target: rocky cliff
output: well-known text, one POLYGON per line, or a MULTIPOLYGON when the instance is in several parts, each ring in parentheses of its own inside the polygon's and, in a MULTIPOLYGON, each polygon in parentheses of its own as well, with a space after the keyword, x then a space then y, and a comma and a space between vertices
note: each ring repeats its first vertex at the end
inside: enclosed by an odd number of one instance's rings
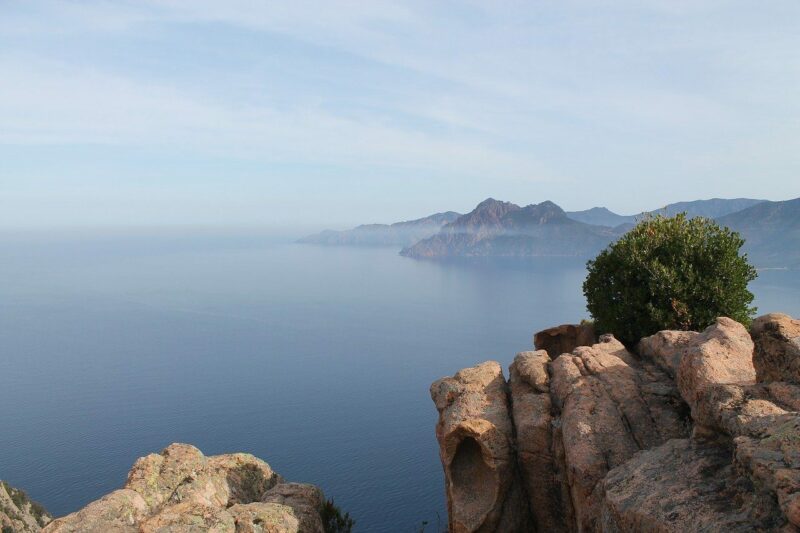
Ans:
MULTIPOLYGON (((11 523, 8 531, 40 531, 44 533, 187 533, 199 531, 241 533, 324 533, 326 512, 331 510, 320 489, 313 485, 287 482, 265 462, 249 454, 239 453, 206 457, 195 447, 185 444, 172 444, 161 452, 138 459, 129 473, 125 486, 69 515, 49 522, 49 515, 44 521, 11 523)), ((0 489, 0 505, 3 501, 3 493, 0 489)))
POLYGON ((37 532, 53 519, 42 506, 30 500, 25 492, 10 486, 5 481, 0 481, 0 532, 5 533, 20 533, 37 532))
POLYGON ((436 430, 445 477, 450 532, 585 531, 619 532, 624 531, 672 532, 695 531, 800 531, 800 321, 776 313, 757 319, 749 332, 735 321, 723 317, 703 332, 665 331, 641 340, 635 353, 607 334, 595 342, 585 328, 561 326, 537 335, 537 350, 517 354, 506 381, 499 363, 490 361, 435 382, 430 391, 440 415, 436 430))

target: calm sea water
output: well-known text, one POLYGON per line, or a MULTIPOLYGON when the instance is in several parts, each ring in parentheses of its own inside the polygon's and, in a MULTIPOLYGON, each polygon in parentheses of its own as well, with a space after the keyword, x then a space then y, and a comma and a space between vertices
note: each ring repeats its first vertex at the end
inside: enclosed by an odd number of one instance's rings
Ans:
MULTIPOLYGON (((579 260, 545 259, 522 262, 426 262, 400 257, 394 249, 332 248, 293 244, 287 239, 233 233, 2 235, 0 246, 0 477, 26 490, 56 515, 66 514, 122 485, 133 460, 175 442, 190 442, 208 454, 243 451, 262 457, 289 480, 315 482, 356 518, 358 531, 413 531, 423 521, 446 521, 442 478, 434 432, 436 413, 427 390, 433 380, 484 360, 495 359, 507 367, 516 352, 530 348, 533 331, 586 317, 580 286, 586 271, 579 260)), ((768 271, 752 286, 762 312, 779 310, 800 316, 800 272, 768 271)))

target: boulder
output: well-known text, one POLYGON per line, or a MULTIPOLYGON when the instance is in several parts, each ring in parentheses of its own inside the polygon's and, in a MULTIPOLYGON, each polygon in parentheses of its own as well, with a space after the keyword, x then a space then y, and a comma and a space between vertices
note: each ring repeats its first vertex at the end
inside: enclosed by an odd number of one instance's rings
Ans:
POLYGON ((722 384, 732 384, 745 385, 755 383, 755 371, 752 363, 753 343, 747 330, 739 323, 729 318, 719 317, 716 322, 701 333, 695 336, 683 346, 681 356, 676 375, 677 386, 682 396, 690 407, 694 422, 702 426, 714 426, 715 413, 721 408, 714 403, 710 403, 711 399, 706 389, 711 385, 722 384))
MULTIPOLYGON (((228 509, 234 520, 237 533, 288 533, 300 531, 306 531, 301 528, 300 521, 291 507, 276 503, 266 503, 256 502, 247 504, 237 504, 228 509)), ((309 529, 309 531, 322 531, 322 529, 309 529)))
POLYGON ((440 448, 440 456, 444 469, 448 511, 449 528, 451 532, 503 532, 530 531, 530 521, 514 450, 513 426, 509 409, 508 388, 500 366, 497 362, 490 361, 474 367, 462 370, 451 377, 440 379, 431 385, 431 395, 439 413, 436 433, 440 448))
POLYGON ((144 520, 139 527, 139 533, 189 533, 193 532, 222 533, 234 533, 236 528, 233 516, 223 508, 190 501, 186 501, 166 507, 154 515, 144 520))
MULTIPOLYGON (((298 531, 305 532, 323 532, 323 526, 319 511, 325 503, 324 497, 320 489, 314 485, 297 483, 283 483, 276 486, 266 493, 262 501, 270 505, 291 509, 290 515, 298 522, 298 531)), ((296 531, 290 528, 287 532, 296 531)))
POLYGON ((534 336, 534 345, 537 350, 545 350, 549 355, 553 359, 564 353, 569 353, 579 346, 590 346, 595 343, 596 339, 593 324, 566 324, 539 331, 534 336))
POLYGON ((716 444, 700 444, 687 439, 675 439, 655 448, 637 453, 628 461, 610 471, 602 482, 603 497, 600 530, 612 532, 631 531, 666 532, 701 531, 721 531, 741 533, 776 530, 784 523, 773 498, 750 490, 750 481, 740 476, 732 463, 731 451, 726 447, 716 444))
POLYGON ((641 339, 637 346, 637 352, 643 357, 648 358, 656 363, 672 377, 676 377, 682 355, 699 334, 698 332, 690 331, 679 331, 665 330, 648 337, 641 339))
POLYGON ((766 417, 769 423, 767 428, 755 435, 743 435, 735 438, 735 462, 739 470, 747 474, 756 489, 771 496, 776 499, 783 515, 793 527, 800 532, 800 415, 796 413, 784 413, 766 417))
POLYGON ((781 381, 800 384, 800 320, 792 319, 789 315, 774 313, 756 318, 751 327, 751 333, 755 346, 753 361, 758 381, 762 382, 781 381))
MULTIPOLYGON (((755 500, 764 512, 753 518, 755 524, 762 519, 793 531, 800 525, 800 389, 796 384, 780 380, 795 380, 792 356, 795 320, 785 315, 767 315, 756 320, 751 328, 752 342, 744 327, 729 319, 721 318, 709 328, 685 342, 670 332, 662 332, 641 342, 642 353, 657 357, 671 351, 679 354, 677 379, 682 394, 691 406, 697 440, 732 451, 732 463, 740 477, 738 481, 749 489, 737 492, 736 501, 755 500), (659 336, 674 341, 661 343, 652 341, 659 336), (769 507, 769 502, 777 502, 777 507, 769 507)), ((770 529, 765 526, 752 525, 756 529, 770 529)))
POLYGON ((137 460, 129 473, 125 487, 91 503, 79 511, 54 521, 42 531, 49 533, 69 533, 76 532, 99 533, 112 532, 167 533, 257 531, 289 533, 323 533, 321 513, 324 501, 323 492, 311 485, 287 483, 263 461, 249 454, 239 453, 206 457, 196 447, 185 444, 171 444, 159 454, 151 454, 137 460))
POLYGON ((56 519, 42 530, 48 533, 106 533, 137 533, 139 523, 148 516, 148 507, 142 495, 132 489, 119 489, 89 504, 81 510, 61 518, 56 519))

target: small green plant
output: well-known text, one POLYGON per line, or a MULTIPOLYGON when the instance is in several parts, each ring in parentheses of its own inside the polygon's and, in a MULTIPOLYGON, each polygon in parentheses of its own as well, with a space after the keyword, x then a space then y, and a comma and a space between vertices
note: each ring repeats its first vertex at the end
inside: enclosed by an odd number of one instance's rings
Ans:
POLYGON ((5 525, 2 529, 2 533, 15 533, 13 527, 9 525, 5 525))
POLYGON ((689 219, 683 213, 673 217, 656 216, 647 218, 588 263, 588 275, 583 285, 583 290, 598 333, 612 333, 621 341, 630 346, 643 337, 665 329, 700 330, 710 325, 720 316, 726 316, 749 326, 756 309, 750 306, 754 298, 746 286, 758 275, 740 250, 745 241, 738 234, 702 217, 689 219))
POLYGON ((321 515, 324 529, 326 533, 351 533, 353 527, 356 522, 346 513, 342 514, 341 509, 335 505, 334 500, 327 500, 323 505, 321 511, 321 515))

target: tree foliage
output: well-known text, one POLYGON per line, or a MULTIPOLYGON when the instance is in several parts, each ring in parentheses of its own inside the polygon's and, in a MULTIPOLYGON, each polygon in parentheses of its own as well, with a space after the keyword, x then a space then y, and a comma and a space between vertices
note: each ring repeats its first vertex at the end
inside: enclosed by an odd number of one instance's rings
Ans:
POLYGON ((642 337, 665 329, 700 330, 710 325, 720 316, 727 316, 748 326, 754 315, 753 296, 746 286, 758 275, 740 250, 744 242, 740 235, 705 218, 689 218, 683 213, 673 217, 656 216, 647 218, 588 263, 588 275, 583 285, 589 311, 595 319, 597 331, 612 333, 625 344, 632 345, 642 337))

